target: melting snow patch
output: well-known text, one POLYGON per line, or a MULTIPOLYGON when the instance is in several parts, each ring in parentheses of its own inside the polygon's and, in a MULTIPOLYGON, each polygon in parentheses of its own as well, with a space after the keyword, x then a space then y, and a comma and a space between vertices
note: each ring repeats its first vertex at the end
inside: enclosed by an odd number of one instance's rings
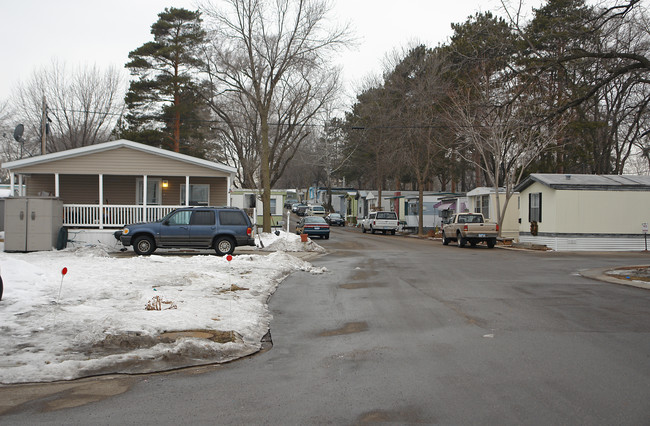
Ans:
POLYGON ((267 301, 282 280, 293 271, 304 271, 316 274, 327 272, 325 268, 315 268, 309 263, 283 252, 277 252, 266 255, 237 255, 229 263, 225 258, 212 255, 184 256, 110 257, 104 248, 96 246, 57 251, 28 253, 0 253, 4 293, 0 306, 0 383, 32 382, 71 379, 94 374, 155 371, 178 366, 228 361, 260 350, 262 337, 267 333, 272 316, 268 310, 267 301), (160 338, 165 332, 196 330, 227 332, 239 337, 230 342, 222 343, 196 337, 160 338), (152 300, 161 300, 162 310, 146 310, 152 300), (65 266, 67 274, 61 275, 65 266))

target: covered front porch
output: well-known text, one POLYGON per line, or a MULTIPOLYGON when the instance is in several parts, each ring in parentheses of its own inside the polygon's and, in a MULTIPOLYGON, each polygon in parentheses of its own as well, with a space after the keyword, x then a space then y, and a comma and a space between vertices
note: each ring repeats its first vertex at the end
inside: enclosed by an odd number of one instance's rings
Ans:
POLYGON ((177 207, 197 205, 230 206, 229 193, 235 170, 229 166, 125 140, 118 140, 14 161, 1 165, 9 172, 11 193, 21 196, 55 196, 63 202, 63 225, 67 227, 103 229, 120 228, 127 224, 160 219, 177 207))
POLYGON ((196 177, 187 176, 181 177, 143 176, 85 175, 63 175, 57 173, 51 174, 18 176, 19 184, 14 186, 15 179, 13 173, 10 185, 13 194, 16 189, 21 196, 52 196, 60 198, 63 202, 63 225, 67 227, 94 228, 122 228, 125 224, 158 220, 176 208, 195 205, 228 205, 228 199, 223 195, 228 184, 224 178, 196 177))

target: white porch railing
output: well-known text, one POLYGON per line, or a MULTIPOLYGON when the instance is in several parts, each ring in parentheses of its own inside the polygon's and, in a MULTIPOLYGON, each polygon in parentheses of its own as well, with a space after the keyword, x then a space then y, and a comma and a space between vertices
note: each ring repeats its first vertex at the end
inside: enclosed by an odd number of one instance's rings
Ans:
POLYGON ((89 204, 63 204, 63 225, 71 227, 89 227, 102 229, 106 227, 111 228, 117 228, 122 227, 127 224, 159 220, 174 209, 184 206, 168 206, 150 205, 146 206, 126 205, 107 205, 101 206, 101 215, 99 205, 89 204))

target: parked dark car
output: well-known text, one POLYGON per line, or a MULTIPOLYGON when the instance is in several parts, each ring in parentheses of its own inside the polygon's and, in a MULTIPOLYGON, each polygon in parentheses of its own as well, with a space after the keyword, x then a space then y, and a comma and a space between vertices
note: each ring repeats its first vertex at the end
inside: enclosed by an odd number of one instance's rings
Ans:
POLYGON ((293 205, 298 203, 300 202, 296 199, 286 199, 284 203, 284 208, 287 209, 291 209, 293 205))
POLYGON ((213 248, 219 256, 231 254, 237 246, 255 246, 252 234, 252 224, 246 213, 241 209, 229 207, 184 207, 172 211, 161 220, 154 222, 134 224, 125 226, 118 238, 124 246, 132 245, 135 252, 140 255, 148 255, 152 253, 158 248, 213 248))
POLYGON ((296 214, 299 207, 306 206, 306 204, 298 202, 294 203, 293 203, 291 207, 291 211, 296 214))
POLYGON ((298 205, 295 211, 295 213, 299 216, 305 216, 307 213, 309 208, 310 207, 304 204, 299 204, 301 205, 298 205))
POLYGON ((329 213, 325 218, 326 222, 331 226, 337 225, 338 226, 345 226, 345 221, 343 217, 338 213, 329 213))
POLYGON ((319 236, 322 238, 329 239, 330 231, 330 227, 324 219, 323 217, 315 216, 308 216, 301 218, 296 227, 296 234, 306 234, 310 236, 319 236))

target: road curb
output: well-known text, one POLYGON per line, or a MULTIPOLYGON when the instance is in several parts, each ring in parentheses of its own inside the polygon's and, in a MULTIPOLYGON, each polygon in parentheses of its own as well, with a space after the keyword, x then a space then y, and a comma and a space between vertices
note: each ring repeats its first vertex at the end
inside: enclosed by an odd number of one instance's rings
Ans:
MULTIPOLYGON (((597 268, 578 272, 582 277, 593 279, 604 282, 621 285, 639 288, 650 290, 650 283, 642 281, 637 281, 624 279, 620 279, 607 274, 607 272, 616 269, 620 269, 620 267, 615 268, 597 268)), ((635 266, 630 266, 631 269, 635 266)))

